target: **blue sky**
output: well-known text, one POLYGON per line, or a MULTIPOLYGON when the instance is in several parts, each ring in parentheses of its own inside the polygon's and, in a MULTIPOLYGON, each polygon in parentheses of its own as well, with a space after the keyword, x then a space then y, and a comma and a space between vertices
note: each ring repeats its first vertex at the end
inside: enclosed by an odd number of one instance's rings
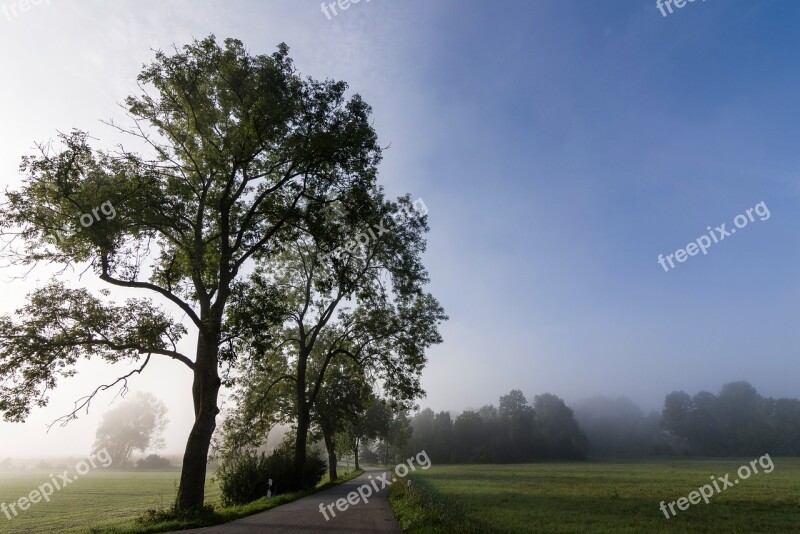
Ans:
MULTIPOLYGON (((422 197, 429 209, 430 235, 426 259, 432 278, 431 288, 452 318, 443 328, 445 343, 433 349, 423 383, 429 394, 422 405, 454 410, 485 405, 515 387, 529 396, 550 391, 571 400, 597 394, 629 396, 646 409, 659 409, 665 395, 675 389, 717 391, 725 381, 748 380, 767 396, 796 396, 799 370, 797 235, 800 229, 799 120, 800 66, 800 4, 790 0, 697 0, 663 18, 654 1, 512 1, 374 0, 357 4, 328 21, 316 1, 222 2, 117 2, 53 0, 9 20, 0 13, 0 62, 4 71, 0 164, 4 185, 18 184, 18 160, 36 142, 73 127, 86 128, 108 146, 118 139, 98 121, 119 115, 115 105, 134 89, 135 75, 154 49, 210 34, 239 37, 255 53, 270 53, 281 40, 289 44, 298 69, 309 76, 344 79, 374 107, 375 127, 386 150, 381 179, 390 193, 422 197), (764 200, 771 214, 665 274, 656 259, 681 247, 764 200)), ((93 364, 25 427, 0 424, 0 432, 25 445, 8 451, 42 451, 66 436, 85 449, 104 406, 72 428, 42 436, 42 425, 62 413, 64 404, 117 371, 93 364)), ((188 428, 188 377, 176 376, 165 362, 135 386, 163 397, 171 410, 170 450, 181 450, 188 428)), ((6 281, 4 311, 12 311, 41 275, 25 283, 6 281)))
POLYGON ((445 279, 433 271, 458 332, 442 349, 446 365, 432 358, 432 368, 442 373, 463 360, 481 371, 464 389, 480 389, 485 380, 493 393, 517 385, 527 392, 549 390, 573 399, 587 393, 628 394, 647 408, 658 408, 664 394, 676 388, 717 390, 723 382, 745 378, 769 395, 794 395, 797 338, 792 323, 798 300, 792 235, 798 225, 797 128, 797 5, 787 2, 695 2, 665 18, 648 2, 507 2, 490 4, 462 3, 438 14, 439 33, 424 62, 429 96, 440 107, 435 120, 447 123, 446 141, 438 143, 427 186, 433 185, 431 254, 448 247, 445 279), (773 214, 666 274, 656 262, 657 254, 674 252, 718 224, 726 222, 763 200, 773 214))

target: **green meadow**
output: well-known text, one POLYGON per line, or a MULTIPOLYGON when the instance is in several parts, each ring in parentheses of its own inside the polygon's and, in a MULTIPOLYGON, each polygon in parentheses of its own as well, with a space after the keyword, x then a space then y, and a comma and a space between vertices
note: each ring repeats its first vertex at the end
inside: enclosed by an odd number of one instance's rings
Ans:
MULTIPOLYGON (((283 494, 269 500, 265 498, 247 505, 222 508, 218 484, 210 474, 206 484, 206 503, 215 506, 216 514, 188 524, 173 521, 143 526, 135 521, 149 509, 165 509, 173 503, 180 474, 178 470, 170 471, 113 471, 97 470, 90 473, 53 494, 48 502, 40 502, 10 519, 0 511, 0 534, 42 533, 46 532, 87 533, 91 532, 128 534, 165 531, 186 527, 202 526, 232 520, 268 509, 311 493, 311 491, 283 494)), ((50 480, 51 471, 0 472, 0 503, 14 502, 50 480)), ((340 482, 358 475, 362 472, 340 469, 340 482)), ((317 487, 322 488, 328 485, 327 474, 317 487)))
MULTIPOLYGON (((176 490, 175 485, 179 477, 179 471, 157 472, 93 471, 53 494, 49 503, 43 501, 33 505, 27 510, 9 520, 5 514, 0 513, 0 532, 9 534, 41 532, 88 532, 93 528, 127 525, 149 508, 164 508, 172 504, 176 490)), ((51 471, 0 472, 0 503, 14 502, 50 480, 51 471)), ((206 490, 209 502, 219 502, 219 488, 209 480, 206 490)))
MULTIPOLYGON (((425 471, 418 469, 411 475, 413 485, 410 495, 403 480, 392 488, 390 500, 403 529, 411 534, 448 532, 557 533, 597 532, 602 533, 776 533, 800 532, 800 458, 773 458, 774 468, 770 473, 759 472, 711 497, 710 504, 698 503, 668 519, 659 508, 660 501, 676 501, 705 484, 711 476, 737 478, 736 469, 753 459, 674 459, 572 462, 513 465, 436 465, 425 471)), ((138 532, 134 519, 150 508, 163 508, 171 505, 179 472, 133 472, 94 471, 53 495, 50 503, 39 502, 10 520, 0 514, 0 532, 12 534, 44 532, 138 532)), ((48 480, 50 472, 30 471, 0 474, 0 502, 13 502, 48 480)), ((230 519, 266 508, 263 502, 247 510, 219 510, 230 519)), ((219 489, 210 477, 207 486, 208 503, 219 505, 219 489)), ((273 499, 273 506, 285 499, 273 499)))
POLYGON ((800 532, 800 458, 772 458, 775 468, 769 473, 760 472, 711 497, 710 502, 691 505, 667 519, 659 507, 660 501, 676 501, 710 481, 710 476, 721 477, 730 472, 730 482, 737 478, 736 469, 754 459, 669 459, 574 462, 514 465, 435 465, 426 471, 417 470, 411 477, 414 485, 409 495, 404 484, 396 484, 391 491, 391 503, 404 531, 414 534, 448 532, 555 533, 769 533, 800 532))

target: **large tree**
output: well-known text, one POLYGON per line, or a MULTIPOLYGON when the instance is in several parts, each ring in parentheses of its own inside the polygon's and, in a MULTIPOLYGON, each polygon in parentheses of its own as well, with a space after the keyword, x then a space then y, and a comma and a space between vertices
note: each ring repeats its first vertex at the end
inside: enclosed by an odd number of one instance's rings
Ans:
POLYGON ((359 455, 362 445, 366 444, 382 435, 386 435, 391 415, 389 401, 372 395, 365 410, 351 412, 346 423, 345 429, 342 433, 343 439, 350 446, 354 459, 354 465, 356 469, 360 469, 359 455))
POLYGON ((361 367, 349 359, 340 359, 330 366, 312 412, 312 421, 318 427, 327 451, 328 459, 329 479, 333 481, 337 480, 337 441, 336 436, 346 430, 349 417, 355 413, 361 413, 365 411, 372 396, 372 387, 368 382, 361 367))
POLYGON ((251 261, 268 254, 276 243, 296 238, 303 228, 292 223, 304 214, 317 212, 345 191, 373 189, 380 152, 370 120, 370 109, 357 95, 346 99, 346 83, 305 79, 297 74, 284 44, 273 55, 251 55, 240 41, 228 39, 220 46, 212 36, 167 53, 157 51, 154 61, 139 74, 140 93, 125 100, 131 124, 117 127, 146 149, 140 155, 120 147, 111 151, 92 149, 88 134, 76 131, 60 137, 61 144, 43 144, 39 154, 23 158, 22 171, 27 175, 20 190, 10 192, 0 214, 3 231, 18 238, 13 260, 28 266, 41 262, 86 268, 111 287, 141 290, 178 309, 196 333, 196 352, 192 358, 176 349, 183 328, 148 300, 135 300, 119 306, 111 301, 109 292, 98 297, 85 290, 53 285, 34 291, 16 319, 0 320, 0 410, 8 421, 23 421, 34 405, 46 405, 49 392, 62 377, 73 375, 78 359, 99 356, 112 363, 144 357, 142 371, 152 356, 166 356, 182 363, 193 375, 192 396, 195 420, 187 441, 176 506, 180 512, 202 507, 209 444, 215 429, 220 385, 220 347, 237 335, 222 328, 233 286, 251 261), (97 223, 84 226, 82 216, 106 202, 114 208, 114 216, 96 214, 97 223))
POLYGON ((133 398, 128 399, 104 414, 96 433, 95 450, 106 449, 117 467, 121 467, 127 464, 133 452, 138 451, 142 453, 150 449, 159 449, 164 447, 163 434, 168 422, 166 418, 167 409, 164 403, 157 398, 153 394, 137 392, 133 398))
POLYGON ((534 397, 533 406, 538 434, 541 439, 541 450, 535 451, 535 455, 540 458, 551 459, 561 458, 578 459, 585 459, 588 452, 589 442, 584 432, 580 429, 573 412, 562 399, 553 394, 545 393, 534 397))
POLYGON ((420 259, 425 249, 426 214, 406 196, 392 202, 385 200, 381 190, 376 188, 367 192, 352 190, 334 200, 322 211, 308 214, 297 224, 303 230, 283 251, 262 264, 234 301, 230 330, 240 332, 239 343, 233 343, 228 353, 233 360, 254 360, 260 362, 257 372, 249 372, 243 386, 246 391, 261 388, 260 392, 244 393, 243 397, 267 401, 269 390, 284 391, 287 383, 291 388, 291 410, 297 430, 295 449, 295 481, 302 481, 308 435, 312 422, 312 411, 325 385, 328 369, 342 359, 349 359, 361 368, 361 372, 380 380, 390 398, 405 401, 421 395, 420 374, 426 362, 426 349, 442 340, 437 327, 446 317, 439 303, 424 289, 429 279, 420 259), (284 304, 283 319, 274 329, 253 328, 250 318, 261 313, 277 293, 284 304))
POLYGON ((387 464, 404 460, 405 459, 404 452, 412 433, 408 412, 410 408, 408 404, 389 401, 385 403, 388 412, 388 416, 384 431, 378 437, 382 440, 378 452, 383 454, 382 463, 387 464))

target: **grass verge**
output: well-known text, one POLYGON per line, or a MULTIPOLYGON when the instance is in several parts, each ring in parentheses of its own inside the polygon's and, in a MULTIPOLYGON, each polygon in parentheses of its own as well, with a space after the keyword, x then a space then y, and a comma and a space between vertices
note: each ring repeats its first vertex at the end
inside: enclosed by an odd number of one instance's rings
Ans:
POLYGON ((388 500, 403 532, 414 534, 448 533, 463 534, 480 534, 496 532, 489 525, 467 517, 460 504, 445 497, 436 491, 427 483, 418 479, 412 479, 412 486, 408 489, 407 482, 408 478, 396 480, 390 487, 388 500))

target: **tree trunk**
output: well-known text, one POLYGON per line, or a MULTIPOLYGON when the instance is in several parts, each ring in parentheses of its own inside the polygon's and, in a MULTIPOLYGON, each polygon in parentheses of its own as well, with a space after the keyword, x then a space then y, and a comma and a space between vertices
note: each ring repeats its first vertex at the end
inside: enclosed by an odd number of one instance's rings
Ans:
POLYGON ((355 468, 356 470, 360 469, 359 460, 359 441, 361 440, 356 439, 355 441, 354 454, 354 462, 355 468))
POLYGON ((337 472, 337 459, 334 444, 333 435, 323 427, 322 429, 324 441, 328 455, 328 461, 329 479, 331 482, 336 481, 338 477, 337 472))
POLYGON ((308 408, 304 406, 298 411, 297 432, 295 446, 295 452, 293 472, 293 490, 298 490, 303 489, 304 483, 304 476, 306 456, 307 440, 310 423, 310 416, 308 408))
POLYGON ((310 408, 306 391, 306 367, 310 350, 302 346, 298 356, 296 390, 295 388, 297 415, 297 427, 296 432, 294 462, 292 473, 292 490, 302 490, 304 485, 303 481, 304 477, 308 431, 310 426, 310 408))
POLYGON ((202 333, 198 338, 197 356, 194 369, 193 394, 195 413, 195 421, 188 439, 182 465, 182 469, 175 509, 180 512, 188 512, 203 508, 208 454, 213 433, 216 427, 216 416, 219 412, 218 405, 218 395, 221 383, 218 373, 218 344, 206 341, 202 333))

